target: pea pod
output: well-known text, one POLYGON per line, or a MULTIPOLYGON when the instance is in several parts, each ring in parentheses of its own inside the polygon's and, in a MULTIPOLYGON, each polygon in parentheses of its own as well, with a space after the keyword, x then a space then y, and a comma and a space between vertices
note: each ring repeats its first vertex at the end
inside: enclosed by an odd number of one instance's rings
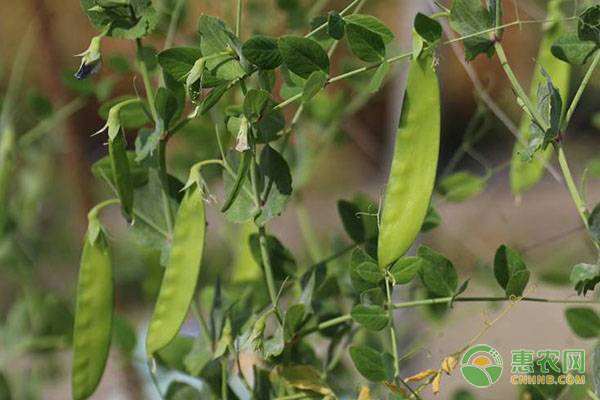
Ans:
POLYGON ((229 193, 227 198, 220 211, 224 213, 229 210, 229 209, 236 199, 240 192, 246 179, 248 172, 252 159, 251 155, 252 155, 251 151, 246 150, 242 152, 240 163, 238 169, 238 173, 233 187, 229 193))
POLYGON ((172 246, 169 259, 147 335, 146 349, 149 356, 169 344, 176 336, 184 321, 193 298, 199 274, 204 246, 205 232, 205 218, 204 201, 197 183, 193 183, 187 190, 179 208, 176 219, 172 246))
POLYGON ((440 103, 438 79, 433 66, 432 53, 424 53, 419 57, 411 61, 399 125, 397 132, 393 158, 384 198, 378 241, 378 258, 380 267, 385 268, 405 253, 418 235, 427 212, 434 186, 438 159, 440 136, 440 103))
MULTIPOLYGON (((513 195, 517 196, 536 185, 543 176, 544 168, 552 153, 551 145, 544 151, 540 151, 529 161, 522 159, 521 154, 524 149, 524 144, 529 141, 531 119, 525 112, 521 119, 519 127, 520 135, 520 140, 515 143, 510 170, 510 182, 513 195)), ((564 32, 564 15, 560 9, 561 0, 551 0, 548 4, 548 19, 554 21, 547 27, 539 48, 537 59, 537 63, 546 70, 552 78, 554 85, 559 91, 564 100, 568 94, 571 69, 570 65, 554 57, 551 52, 552 43, 564 32)), ((536 67, 531 84, 530 97, 533 103, 537 104, 537 87, 544 79, 539 67, 536 67)))
POLYGON ((121 202, 123 213, 128 220, 131 220, 133 211, 134 195, 133 183, 131 175, 129 163, 126 150, 126 143, 124 134, 121 130, 114 138, 110 138, 108 143, 111 166, 115 180, 117 193, 121 202))
POLYGON ((86 399, 94 392, 102 377, 109 352, 112 334, 113 309, 114 295, 112 269, 109 249, 104 234, 98 225, 99 221, 91 221, 84 241, 79 274, 73 343, 72 386, 72 393, 75 400, 86 399))
POLYGON ((15 134, 10 124, 4 131, 0 133, 0 234, 1 234, 6 224, 8 217, 8 206, 9 186, 10 184, 14 161, 15 141, 15 134))

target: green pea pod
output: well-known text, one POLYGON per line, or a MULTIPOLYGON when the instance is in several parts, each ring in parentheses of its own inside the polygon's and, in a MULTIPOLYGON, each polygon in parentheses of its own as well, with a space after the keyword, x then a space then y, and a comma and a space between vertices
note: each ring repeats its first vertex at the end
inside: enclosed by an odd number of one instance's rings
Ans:
POLYGON ((11 177, 13 169, 15 145, 15 133, 11 126, 8 126, 4 131, 0 133, 0 235, 2 232, 8 219, 8 198, 9 194, 11 177))
MULTIPOLYGON (((537 152, 532 160, 528 161, 522 159, 521 154, 524 149, 523 143, 527 143, 530 135, 530 117, 524 113, 521 119, 519 127, 520 135, 520 141, 515 142, 510 171, 510 184, 514 196, 518 196, 538 183, 543 176, 544 168, 552 153, 552 145, 544 151, 537 152)), ((554 57, 551 52, 552 43, 564 32, 564 15, 559 7, 562 0, 551 0, 548 4, 548 19, 554 21, 547 27, 539 48, 537 59, 537 64, 545 69, 551 77, 554 85, 559 91, 564 100, 568 94, 571 69, 570 65, 554 57)), ((530 97, 533 103, 537 103, 537 87, 544 79, 540 68, 536 66, 531 84, 530 97)))
POLYGON ((149 356, 169 344, 176 336, 187 315, 189 306, 193 299, 196 285, 200 271, 201 261, 204 247, 205 231, 205 218, 204 201, 196 182, 187 189, 178 211, 176 219, 172 246, 169 259, 147 335, 146 349, 149 356))
POLYGON ((251 151, 247 150, 242 153, 237 175, 236 180, 226 200, 221 209, 221 212, 225 213, 232 205, 239 194, 241 190, 246 179, 250 164, 252 159, 251 155, 251 151))
POLYGON ((134 197, 134 189, 126 149, 126 144, 125 137, 123 132, 119 132, 113 139, 109 138, 108 147, 109 145, 109 153, 113 175, 115 178, 117 193, 121 202, 123 213, 128 220, 132 220, 134 197))
POLYGON ((109 352, 112 334, 113 309, 114 295, 112 270, 110 254, 107 242, 101 229, 94 233, 91 224, 84 241, 79 274, 73 343, 72 386, 72 395, 75 400, 86 399, 94 392, 102 377, 109 352))
POLYGON ((408 80, 396 140, 392 163, 384 198, 378 241, 378 258, 380 267, 385 268, 405 253, 409 248, 417 236, 427 213, 434 186, 438 159, 440 136, 440 103, 438 79, 434 69, 432 54, 425 54, 411 61, 408 76, 408 80))

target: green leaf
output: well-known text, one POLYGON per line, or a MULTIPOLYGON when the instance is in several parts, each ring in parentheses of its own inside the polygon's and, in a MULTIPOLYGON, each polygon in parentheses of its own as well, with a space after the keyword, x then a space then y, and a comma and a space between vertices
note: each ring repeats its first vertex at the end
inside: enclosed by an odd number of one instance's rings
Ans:
POLYGON ((108 28, 107 35, 113 37, 131 40, 143 37, 151 33, 155 28, 158 22, 158 16, 150 0, 140 0, 129 2, 115 2, 92 0, 80 0, 81 7, 87 15, 91 22, 98 31, 103 31, 108 28))
POLYGON ((578 35, 581 40, 586 41, 590 41, 594 42, 598 46, 600 46, 600 5, 597 5, 589 7, 579 16, 578 25, 578 35))
POLYGON ((272 37, 261 35, 257 35, 252 37, 243 44, 242 51, 244 57, 261 69, 270 70, 277 68, 284 61, 278 47, 277 39, 272 37))
POLYGON ((348 23, 346 27, 346 34, 349 45, 352 52, 355 55, 361 60, 374 63, 383 61, 385 57, 385 43, 380 35, 360 25, 352 23, 348 23))
POLYGON ((178 335, 165 347, 155 353, 154 355, 159 364, 166 366, 170 369, 177 370, 182 372, 186 371, 184 363, 184 359, 193 347, 193 338, 186 336, 178 335))
POLYGON ((440 254, 430 248, 425 246, 420 246, 417 252, 418 256, 426 261, 422 263, 421 270, 421 278, 426 288, 431 292, 439 296, 449 297, 455 294, 458 284, 458 276, 452 262, 440 254))
POLYGON ((187 383, 174 380, 170 382, 164 397, 165 400, 191 400, 201 398, 202 394, 193 386, 187 383))
POLYGON ((433 206, 430 206, 427 213, 421 228, 421 232, 427 232, 439 226, 442 222, 440 214, 437 212, 433 206))
POLYGON ((288 309, 285 315, 284 322, 284 340, 289 341, 293 339, 295 335, 300 329, 305 321, 306 313, 306 306, 303 304, 292 304, 288 309))
POLYGON ((404 284, 408 283, 413 280, 416 275, 422 270, 423 264, 427 262, 423 259, 419 257, 410 257, 406 256, 401 258, 392 265, 390 272, 393 277, 396 284, 404 284))
POLYGON ((326 383, 319 372, 314 366, 308 365, 280 365, 277 370, 279 374, 286 382, 290 386, 298 390, 307 391, 321 395, 323 398, 330 399, 326 396, 332 396, 333 392, 326 383))
POLYGON ((353 270, 359 277, 365 281, 373 284, 377 284, 383 280, 385 276, 382 270, 378 266, 375 262, 369 261, 364 261, 355 266, 353 270))
POLYGON ((495 27, 495 17, 490 14, 489 10, 482 6, 481 0, 453 0, 450 16, 450 23, 452 28, 461 36, 470 36, 463 41, 465 48, 465 56, 467 61, 473 60, 480 54, 485 54, 491 58, 494 53, 494 44, 490 37, 490 33, 476 35, 477 33, 491 29, 495 27))
POLYGON ((372 265, 361 265, 365 263, 372 264, 376 264, 376 260, 371 257, 360 248, 356 248, 351 255, 351 270, 350 275, 353 287, 359 292, 360 292, 377 287, 377 283, 373 283, 373 282, 377 276, 370 278, 371 274, 367 272, 372 269, 372 265), (364 275, 367 279, 363 278, 364 275))
POLYGON ((554 56, 559 59, 570 64, 577 65, 582 65, 586 63, 592 54, 596 51, 597 46, 594 42, 580 40, 576 32, 567 32, 559 37, 554 43, 551 48, 551 51, 554 56))
POLYGON ((218 53, 231 53, 218 57, 206 61, 206 68, 212 72, 217 78, 229 81, 241 78, 246 75, 246 71, 241 62, 243 57, 241 46, 238 39, 231 31, 223 21, 217 17, 202 15, 199 21, 198 30, 201 37, 200 47, 204 57, 218 53))
POLYGON ((242 153, 240 164, 238 168, 236 179, 234 184, 227 193, 227 197, 220 211, 224 213, 228 211, 239 195, 245 183, 251 163, 252 159, 252 155, 251 151, 247 150, 242 153))
POLYGON ((571 271, 569 279, 572 285, 580 296, 583 292, 584 297, 589 290, 593 290, 598 282, 600 282, 600 265, 581 263, 574 266, 571 271))
POLYGON ((385 79, 391 68, 391 64, 387 61, 383 61, 376 70, 371 79, 367 88, 368 93, 374 93, 378 91, 381 87, 385 79))
POLYGON ((121 354, 126 359, 131 359, 137 343, 136 331, 132 324, 126 319, 117 315, 116 314, 113 323, 113 343, 115 343, 121 354))
POLYGON ((440 40, 442 35, 442 27, 440 23, 434 19, 421 13, 417 13, 414 23, 414 30, 426 43, 430 44, 434 44, 440 40))
MULTIPOLYGON (((135 161, 135 152, 128 150, 127 155, 132 182, 133 186, 136 188, 143 186, 148 182, 148 167, 135 161)), ((112 170, 111 161, 109 156, 105 156, 93 164, 91 168, 92 174, 98 179, 105 180, 113 186, 117 185, 116 184, 115 178, 112 170)))
POLYGON ((345 31, 345 22, 343 18, 335 11, 330 11, 328 15, 327 26, 327 31, 329 36, 334 39, 339 40, 343 38, 345 31))
MULTIPOLYGON (((288 276, 292 276, 295 274, 296 266, 296 262, 292 254, 275 236, 267 235, 266 241, 268 254, 272 269, 276 279, 283 280, 288 276)), ((257 264, 262 265, 262 259, 258 234, 252 234, 249 239, 249 244, 252 256, 257 264)))
POLYGON ((370 330, 379 331, 385 328, 389 322, 389 312, 381 306, 373 305, 365 305, 359 304, 354 306, 351 312, 352 319, 364 327, 370 330))
POLYGON ((361 375, 373 382, 392 382, 394 377, 394 361, 393 356, 388 353, 383 353, 366 346, 354 346, 350 348, 350 355, 355 366, 361 375))
POLYGON ((374 33, 381 37, 384 43, 387 44, 391 42, 394 38, 394 34, 382 21, 375 17, 371 15, 359 14, 353 14, 343 18, 347 24, 351 23, 357 25, 374 33))
POLYGON ((498 249, 495 255, 494 264, 494 273, 497 281, 505 291, 507 297, 514 296, 521 296, 528 282, 530 274, 525 263, 519 255, 512 249, 502 244, 498 249))
POLYGON ((542 73, 545 78, 545 82, 541 83, 538 89, 538 109, 546 121, 549 126, 549 130, 545 133, 544 140, 542 147, 544 149, 559 133, 563 107, 563 104, 560 92, 558 90, 554 85, 550 76, 542 66, 542 73))
POLYGON ((160 87, 157 91, 155 95, 155 102, 158 116, 162 121, 164 128, 167 129, 170 127, 171 122, 177 119, 180 115, 182 110, 179 106, 179 102, 174 93, 170 90, 164 87, 160 87))
POLYGON ((357 205, 351 202, 343 200, 339 200, 337 204, 338 213, 341 219, 346 232, 355 243, 362 243, 365 239, 365 228, 360 214, 360 210, 357 205))
MULTIPOLYGON (((136 129, 141 127, 150 122, 150 119, 144 110, 143 102, 139 101, 140 102, 131 102, 119 107, 119 118, 121 126, 125 129, 136 129)), ((103 103, 98 109, 98 113, 102 119, 107 120, 109 116, 110 109, 115 106, 128 100, 131 100, 135 98, 134 96, 120 96, 103 103)))
POLYGON ((600 243, 600 202, 593 210, 589 216, 588 219, 589 232, 596 242, 600 243))
POLYGON ((263 90, 251 89, 247 93, 244 99, 243 106, 243 112, 246 117, 250 122, 254 122, 258 121, 261 117, 264 111, 271 100, 271 97, 269 93, 263 90))
POLYGON ((569 326, 575 334, 582 338, 592 338, 600 336, 600 318, 594 309, 583 307, 574 307, 566 309, 565 315, 569 326))
POLYGON ((193 376, 198 376, 204 368, 213 357, 212 346, 210 339, 206 333, 203 332, 194 338, 193 344, 190 351, 184 357, 183 361, 186 371, 190 373, 193 376))
POLYGON ((487 179, 484 177, 477 176, 467 171, 460 171, 442 179, 439 186, 440 193, 445 196, 448 201, 457 202, 463 202, 475 196, 484 190, 487 179))
POLYGON ((257 223, 262 224, 268 220, 281 214, 285 209, 292 191, 292 179, 289 166, 283 157, 275 150, 270 145, 266 145, 261 152, 260 159, 260 170, 265 179, 265 189, 268 193, 267 199, 261 209, 261 213, 256 220, 257 223))
POLYGON ((202 55, 201 50, 194 47, 177 47, 173 48, 167 49, 157 54, 158 62, 162 69, 178 81, 184 82, 188 74, 196 62, 202 55))
POLYGON ((322 90, 325 86, 328 80, 328 75, 320 71, 316 71, 311 73, 304 85, 302 97, 302 101, 305 103, 309 101, 322 90))
POLYGON ((328 75, 329 69, 329 59, 327 54, 319 44, 312 39, 294 36, 284 36, 278 39, 278 46, 284 61, 288 68, 293 72, 303 78, 308 78, 313 71, 321 71, 328 75))

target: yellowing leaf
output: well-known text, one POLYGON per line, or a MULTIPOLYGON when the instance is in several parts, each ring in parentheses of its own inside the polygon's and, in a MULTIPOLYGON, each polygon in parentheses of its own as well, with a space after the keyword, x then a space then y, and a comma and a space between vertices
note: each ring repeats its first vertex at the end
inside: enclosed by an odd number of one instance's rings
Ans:
POLYGON ((445 373, 450 374, 456 367, 458 363, 458 359, 454 356, 449 356, 445 358, 444 358, 441 365, 441 368, 445 373))
POLYGON ((436 395, 440 392, 441 382, 441 374, 437 374, 434 378, 432 382, 432 391, 434 395, 436 395))
POLYGON ((426 369, 428 370, 423 371, 411 376, 404 379, 407 382, 414 382, 423 380, 427 378, 436 374, 437 374, 437 371, 430 369, 426 369))
POLYGON ((369 387, 367 386, 363 386, 361 389, 360 394, 359 392, 358 400, 371 400, 371 396, 369 387))

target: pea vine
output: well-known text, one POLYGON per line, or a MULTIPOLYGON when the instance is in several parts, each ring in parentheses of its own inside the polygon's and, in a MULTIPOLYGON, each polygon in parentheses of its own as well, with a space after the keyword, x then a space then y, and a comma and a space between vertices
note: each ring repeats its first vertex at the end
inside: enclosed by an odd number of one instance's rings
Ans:
MULTIPOLYGON (((144 41, 156 31, 160 15, 149 0, 81 0, 81 7, 98 33, 82 56, 76 79, 86 79, 101 70, 103 41, 115 39, 129 40, 135 48, 137 71, 143 85, 134 94, 105 106, 106 125, 96 133, 108 139, 108 156, 95 163, 93 173, 113 190, 116 198, 101 203, 91 211, 81 261, 73 344, 73 397, 84 400, 94 392, 102 376, 112 338, 113 292, 110 236, 99 218, 101 209, 119 203, 130 230, 146 246, 159 250, 165 269, 146 337, 146 361, 161 397, 200 396, 195 387, 178 381, 161 388, 161 374, 176 370, 205 383, 201 389, 218 399, 382 398, 417 399, 427 386, 440 393, 443 375, 454 373, 463 348, 439 361, 440 367, 407 377, 402 365, 394 310, 419 307, 441 307, 442 313, 463 302, 525 302, 579 304, 567 310, 567 322, 582 337, 598 337, 600 316, 589 305, 597 301, 548 299, 527 296, 531 272, 521 253, 503 244, 494 255, 493 274, 505 295, 498 297, 467 297, 469 278, 461 282, 452 261, 426 245, 411 251, 419 234, 441 224, 435 201, 465 201, 484 190, 490 177, 509 166, 511 190, 517 197, 538 183, 556 152, 561 176, 592 243, 600 249, 600 208, 589 209, 569 165, 565 148, 570 123, 600 58, 600 4, 580 4, 575 16, 567 16, 561 0, 549 0, 547 19, 503 21, 502 1, 454 0, 449 10, 437 2, 431 15, 415 15, 411 51, 390 55, 394 34, 379 18, 361 13, 366 0, 354 0, 343 9, 315 18, 307 35, 288 34, 277 37, 243 34, 256 28, 244 26, 245 1, 234 1, 233 29, 220 17, 201 15, 198 24, 198 37, 188 45, 178 46, 177 29, 186 1, 176 0, 164 37, 164 50, 155 53, 144 41), (321 148, 333 143, 339 124, 381 88, 395 63, 407 62, 409 71, 388 179, 379 203, 362 194, 337 204, 342 225, 353 244, 340 246, 328 257, 314 238, 314 231, 302 205, 302 192, 314 170, 312 162, 321 148), (482 56, 497 59, 523 113, 511 159, 499 166, 490 166, 474 147, 489 127, 490 98, 482 95, 461 147, 439 180, 437 176, 442 110, 437 72, 439 47, 462 45, 466 63, 482 56), (248 255, 230 279, 202 283, 201 266, 212 268, 204 259, 205 237, 216 234, 215 223, 205 225, 208 210, 241 227, 240 251, 248 255), (219 152, 194 161, 185 184, 173 175, 168 158, 168 143, 200 122, 211 124, 219 152), (538 24, 544 29, 531 90, 524 88, 513 70, 503 44, 504 31, 526 24, 538 24), (293 199, 314 265, 300 269, 293 255, 271 231, 269 223, 283 213, 293 199), (339 114, 328 112, 325 89, 341 81, 351 81, 359 88, 339 114), (330 378, 331 373, 349 358, 357 372, 370 383, 350 393, 330 378), (361 66, 335 75, 330 62, 339 43, 344 43, 361 66), (297 130, 307 112, 322 116, 323 133, 312 146, 297 130), (587 71, 569 103, 567 99, 572 65, 587 65, 587 71), (484 176, 453 169, 465 155, 473 158, 487 170, 484 176), (194 338, 181 332, 190 311, 200 330, 194 338), (394 290, 411 287, 409 300, 395 303, 394 290), (252 368, 243 368, 240 359, 251 354, 252 368), (315 350, 316 334, 327 352, 315 350), (224 196, 216 196, 218 181, 223 183, 224 196), (128 132, 136 130, 134 145, 130 146, 128 132)), ((569 278, 578 294, 584 296, 600 282, 600 263, 596 261, 574 265, 569 278)), ((278 1, 291 17, 297 10, 296 2, 278 1)))

